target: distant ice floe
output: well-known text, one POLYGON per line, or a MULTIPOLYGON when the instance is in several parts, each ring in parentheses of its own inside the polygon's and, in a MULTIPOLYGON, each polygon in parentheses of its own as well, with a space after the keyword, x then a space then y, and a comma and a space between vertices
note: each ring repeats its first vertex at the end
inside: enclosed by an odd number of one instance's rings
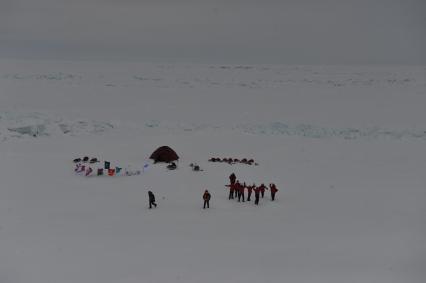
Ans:
POLYGON ((234 128, 238 129, 246 133, 258 135, 258 134, 265 135, 278 135, 297 136, 320 139, 321 138, 340 138, 349 140, 362 139, 380 139, 378 138, 395 140, 406 139, 419 139, 426 140, 426 130, 391 130, 378 127, 373 127, 361 129, 348 127, 349 128, 329 128, 306 124, 301 124, 292 126, 281 122, 272 122, 272 123, 260 125, 239 125, 234 128))
POLYGON ((426 140, 426 130, 421 130, 404 129, 402 130, 392 130, 378 127, 360 128, 346 127, 348 128, 338 128, 324 127, 308 124, 303 124, 291 125, 281 122, 274 122, 263 124, 239 124, 230 126, 174 122, 166 121, 162 122, 155 120, 145 122, 145 129, 154 129, 163 130, 171 133, 176 132, 192 132, 207 131, 228 130, 241 133, 255 135, 282 136, 296 136, 316 139, 331 138, 336 138, 348 140, 367 139, 377 139, 398 140, 407 139, 426 140))
POLYGON ((2 76, 4 79, 25 80, 44 80, 53 81, 74 80, 78 80, 82 79, 82 75, 78 75, 74 74, 59 72, 53 72, 55 73, 37 74, 22 74, 16 73, 10 74, 6 74, 2 76))
POLYGON ((212 66, 194 65, 176 66, 152 65, 140 72, 122 73, 103 71, 86 73, 61 71, 41 73, 12 73, 0 74, 0 79, 5 80, 23 82, 29 82, 38 81, 52 83, 101 85, 108 87, 135 87, 172 88, 188 88, 201 87, 205 88, 246 89, 275 89, 284 88, 290 85, 299 85, 331 88, 384 86, 395 87, 402 87, 419 85, 423 86, 425 82, 423 68, 413 68, 408 70, 396 68, 377 70, 366 67, 362 68, 348 67, 344 68, 312 66, 299 67, 283 66, 268 66, 220 65, 212 66))
MULTIPOLYGON (((359 128, 348 127, 346 128, 337 128, 325 127, 308 124, 303 124, 291 125, 281 122, 274 122, 262 124, 248 124, 220 125, 196 123, 188 123, 172 121, 147 120, 142 126, 132 126, 127 128, 133 131, 158 131, 169 134, 182 134, 200 132, 225 131, 252 135, 283 136, 295 136, 315 139, 334 138, 349 140, 367 139, 370 140, 375 139, 398 140, 408 139, 426 141, 426 130, 404 129, 400 130, 379 128, 381 127, 359 128)), ((60 136, 98 135, 111 130, 119 125, 126 127, 125 124, 114 124, 110 122, 83 119, 71 120, 36 112, 32 113, 19 113, 5 112, 0 114, 0 141, 3 141, 15 138, 30 138, 60 136)))
POLYGON ((203 123, 190 123, 184 122, 168 121, 150 120, 145 122, 145 129, 156 129, 163 130, 167 131, 171 133, 188 132, 195 132, 215 130, 222 129, 226 129, 226 127, 215 125, 203 123))
POLYGON ((85 119, 71 120, 67 120, 60 117, 56 117, 41 113, 19 113, 5 112, 0 114, 0 141, 4 141, 12 138, 41 137, 58 136, 65 135, 74 136, 88 134, 100 134, 114 128, 113 123, 94 121, 85 119))

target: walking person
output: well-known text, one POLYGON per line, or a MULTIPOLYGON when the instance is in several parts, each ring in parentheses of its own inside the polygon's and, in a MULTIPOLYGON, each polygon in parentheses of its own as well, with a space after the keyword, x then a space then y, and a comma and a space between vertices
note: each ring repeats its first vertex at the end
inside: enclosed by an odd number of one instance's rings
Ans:
POLYGON ((148 191, 149 199, 149 209, 153 208, 152 207, 153 204, 156 208, 157 206, 157 204, 155 202, 155 197, 153 193, 151 192, 153 191, 148 191))
POLYGON ((278 190, 276 187, 277 186, 273 183, 272 183, 268 186, 270 187, 271 195, 271 200, 274 201, 275 199, 275 195, 278 190))
POLYGON ((204 204, 203 209, 207 208, 206 207, 206 205, 208 209, 209 207, 209 202, 211 198, 211 194, 207 191, 209 190, 205 190, 205 191, 203 195, 204 204))

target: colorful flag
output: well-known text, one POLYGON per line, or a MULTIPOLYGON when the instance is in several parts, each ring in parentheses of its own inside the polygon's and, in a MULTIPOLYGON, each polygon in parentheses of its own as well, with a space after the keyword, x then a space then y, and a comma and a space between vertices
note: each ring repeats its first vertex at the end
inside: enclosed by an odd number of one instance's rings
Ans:
POLYGON ((97 172, 97 176, 102 176, 103 174, 103 170, 105 169, 101 168, 98 168, 97 172))
POLYGON ((110 176, 114 176, 115 172, 115 169, 108 169, 108 175, 110 176))
POLYGON ((119 173, 122 169, 123 168, 117 167, 115 169, 116 174, 120 174, 119 173))
POLYGON ((104 169, 110 169, 110 162, 106 161, 104 163, 104 169))

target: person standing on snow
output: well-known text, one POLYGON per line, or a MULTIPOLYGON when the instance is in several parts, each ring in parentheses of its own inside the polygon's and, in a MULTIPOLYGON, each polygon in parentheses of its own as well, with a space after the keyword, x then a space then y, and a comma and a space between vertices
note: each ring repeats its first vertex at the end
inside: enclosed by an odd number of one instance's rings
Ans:
POLYGON ((275 184, 272 183, 268 186, 270 187, 271 195, 271 200, 274 201, 275 199, 275 195, 278 190, 279 189, 277 189, 275 184))
POLYGON ((203 195, 204 204, 203 209, 205 209, 207 205, 207 208, 209 208, 209 202, 211 198, 211 196, 209 192, 207 191, 209 190, 205 190, 204 194, 203 195))
POLYGON ((245 182, 244 184, 240 184, 238 188, 238 201, 239 203, 241 198, 242 198, 242 202, 245 202, 245 197, 244 193, 245 187, 245 182))
POLYGON ((229 176, 230 182, 231 185, 235 184, 236 179, 236 175, 233 173, 229 176))
POLYGON ((234 198, 236 199, 238 197, 239 193, 239 188, 240 184, 238 180, 237 179, 234 185, 234 198))
POLYGON ((238 197, 238 202, 240 202, 240 184, 238 180, 237 180, 235 184, 234 185, 234 193, 235 195, 234 196, 236 200, 238 197))
POLYGON ((229 199, 234 199, 234 196, 235 184, 231 184, 229 185, 225 185, 229 187, 229 198, 227 199, 231 200, 229 199))
POLYGON ((262 183, 259 188, 260 188, 261 197, 264 198, 265 189, 267 189, 267 187, 262 183))
POLYGON ((248 201, 250 201, 251 196, 253 188, 255 187, 255 184, 251 185, 253 186, 247 186, 248 195, 247 200, 248 201))
POLYGON ((149 209, 153 208, 152 207, 153 204, 156 208, 157 206, 157 204, 155 202, 155 198, 154 194, 150 191, 148 191, 149 199, 149 209))
POLYGON ((255 193, 255 204, 258 205, 259 203, 260 191, 260 187, 254 187, 253 189, 255 193))

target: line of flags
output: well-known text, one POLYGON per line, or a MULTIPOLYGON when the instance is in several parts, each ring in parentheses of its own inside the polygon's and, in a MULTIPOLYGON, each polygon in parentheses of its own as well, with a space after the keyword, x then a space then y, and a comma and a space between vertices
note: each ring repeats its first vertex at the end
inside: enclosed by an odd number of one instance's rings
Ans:
POLYGON ((149 166, 150 165, 146 163, 141 170, 134 169, 130 167, 124 169, 121 167, 117 167, 119 166, 112 167, 110 162, 105 160, 103 168, 98 168, 94 173, 94 171, 90 166, 78 163, 75 168, 74 170, 76 173, 83 174, 88 177, 91 176, 102 176, 106 175, 110 176, 123 175, 130 176, 135 175, 139 175, 147 170, 149 166))

